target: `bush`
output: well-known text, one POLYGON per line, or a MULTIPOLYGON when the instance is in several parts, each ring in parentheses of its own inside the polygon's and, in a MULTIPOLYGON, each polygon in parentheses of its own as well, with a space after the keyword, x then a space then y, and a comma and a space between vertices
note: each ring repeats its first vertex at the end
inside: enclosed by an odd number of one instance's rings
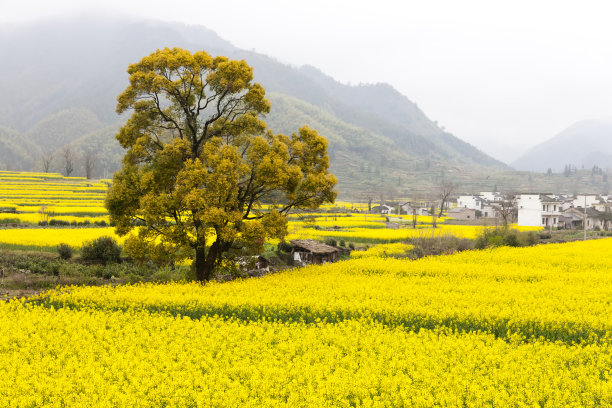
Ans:
POLYGON ((516 232, 508 232, 503 238, 503 244, 507 246, 516 247, 521 246, 517 235, 516 232))
POLYGON ((16 224, 20 223, 20 220, 17 218, 6 218, 4 219, 0 219, 0 224, 16 224))
POLYGON ((342 247, 346 247, 346 244, 344 240, 342 240, 339 242, 339 246, 342 247))
POLYGON ((354 243, 350 242, 348 245, 349 249, 351 250, 355 250, 355 246, 354 243))
POLYGON ((539 234, 539 238, 542 239, 548 239, 552 238, 552 234, 549 232, 542 232, 539 234))
POLYGON ((337 241, 335 239, 331 238, 326 238, 324 242, 326 245, 333 246, 337 246, 337 241))
POLYGON ((119 262, 120 260, 121 248, 113 238, 106 236, 104 236, 83 245, 81 249, 81 256, 83 260, 94 261, 99 261, 104 263, 115 262, 119 262))
POLYGON ((48 223, 49 226, 70 226, 70 222, 62 220, 51 219, 48 223))
POLYGON ((278 243, 277 250, 280 252, 291 252, 293 248, 291 244, 287 242, 283 241, 282 241, 278 243))
POLYGON ((526 238, 526 243, 528 246, 532 246, 537 244, 538 242, 538 237, 533 231, 529 231, 526 238))
POLYGON ((72 249, 69 245, 62 243, 57 246, 57 250, 61 259, 67 260, 73 257, 73 251, 72 249))

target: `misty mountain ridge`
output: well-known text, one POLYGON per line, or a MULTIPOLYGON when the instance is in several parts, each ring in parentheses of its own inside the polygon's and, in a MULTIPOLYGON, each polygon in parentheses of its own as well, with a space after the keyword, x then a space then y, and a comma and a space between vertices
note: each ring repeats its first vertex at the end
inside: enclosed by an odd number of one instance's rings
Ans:
POLYGON ((603 118, 578 121, 553 137, 529 150, 510 165, 516 169, 542 172, 546 172, 549 168, 555 172, 562 172, 568 164, 578 168, 591 168, 595 166, 605 169, 612 167, 612 118, 603 118))
POLYGON ((115 114, 116 97, 128 86, 127 67, 157 49, 168 47, 181 47, 193 51, 202 49, 213 55, 224 55, 233 59, 244 59, 253 67, 255 81, 261 83, 272 103, 272 110, 265 120, 274 132, 292 133, 301 125, 309 125, 328 138, 332 170, 339 178, 339 190, 376 188, 405 189, 416 179, 428 184, 445 175, 460 178, 467 174, 507 169, 505 165, 438 127, 411 101, 388 84, 350 85, 342 84, 312 66, 291 67, 262 54, 239 49, 204 27, 160 22, 81 18, 48 21, 0 32, 0 86, 3 96, 0 100, 0 145, 3 149, 0 158, 0 167, 22 170, 40 170, 39 156, 44 152, 56 151, 55 170, 62 169, 58 153, 66 144, 78 151, 94 150, 98 155, 98 174, 104 169, 109 173, 119 167, 123 151, 113 137, 125 118, 115 114))

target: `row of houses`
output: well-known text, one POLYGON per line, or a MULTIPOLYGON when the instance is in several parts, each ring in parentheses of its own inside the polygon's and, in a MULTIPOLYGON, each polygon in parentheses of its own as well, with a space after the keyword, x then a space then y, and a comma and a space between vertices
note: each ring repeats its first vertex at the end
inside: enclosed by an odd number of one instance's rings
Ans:
POLYGON ((519 194, 510 197, 494 192, 483 192, 479 194, 458 196, 457 201, 457 206, 449 211, 449 216, 458 219, 468 220, 475 217, 499 218, 501 208, 511 206, 518 226, 530 226, 550 228, 584 228, 582 221, 586 220, 586 229, 592 229, 597 228, 608 229, 612 222, 604 214, 609 213, 612 203, 612 196, 598 195, 561 195, 537 193, 519 194))
POLYGON ((462 195, 457 198, 457 206, 449 210, 449 216, 450 216, 456 219, 469 219, 478 217, 491 218, 498 218, 499 216, 498 208, 500 203, 503 202, 504 198, 502 194, 497 192, 482 192, 475 195, 462 195))
POLYGON ((575 196, 534 193, 532 194, 521 194, 517 196, 517 222, 519 226, 539 226, 547 228, 585 228, 584 221, 586 221, 586 229, 592 229, 596 228, 609 229, 611 221, 606 217, 612 203, 612 197, 596 195, 579 195, 575 196))

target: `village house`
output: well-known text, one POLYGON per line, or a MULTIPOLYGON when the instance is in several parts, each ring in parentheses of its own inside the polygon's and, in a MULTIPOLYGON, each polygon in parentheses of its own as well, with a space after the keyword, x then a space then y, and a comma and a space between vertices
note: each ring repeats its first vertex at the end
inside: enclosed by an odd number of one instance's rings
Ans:
POLYGON ((480 211, 481 212, 481 216, 487 218, 495 218, 498 216, 498 212, 495 206, 490 204, 485 204, 480 211))
POLYGON ((423 207, 419 206, 414 207, 409 203, 401 205, 401 211, 405 213, 406 214, 412 215, 414 210, 416 210, 416 215, 428 216, 431 215, 430 208, 423 207))
POLYGON ((520 194, 517 201, 518 213, 518 226, 550 227, 555 228, 559 225, 559 220, 563 210, 568 204, 562 199, 549 194, 538 194, 533 193, 529 194, 520 194))
POLYGON ((379 205, 371 208, 370 213, 381 214, 392 214, 395 208, 387 205, 379 205))
POLYGON ((484 201, 482 197, 475 195, 463 195, 458 197, 457 202, 457 207, 459 207, 471 209, 481 211, 483 207, 484 201))
POLYGON ((453 208, 448 211, 448 216, 454 219, 459 220, 472 220, 476 219, 476 210, 468 208, 460 207, 455 207, 457 208, 453 208))
POLYGON ((578 208, 584 208, 585 206, 588 208, 600 203, 600 199, 601 198, 596 195, 593 194, 589 195, 577 195, 575 199, 574 199, 572 203, 573 207, 578 208))
POLYGON ((498 202, 503 200, 503 197, 500 193, 496 192, 481 192, 478 196, 485 200, 489 202, 498 202))
POLYGON ((328 245, 312 240, 291 240, 290 242, 292 246, 292 255, 295 264, 299 265, 318 264, 335 262, 339 260, 340 253, 340 249, 333 246, 328 245))
POLYGON ((547 194, 520 194, 518 201, 518 226, 536 226, 548 228, 555 228, 580 229, 584 228, 583 223, 585 219, 585 201, 586 203, 586 229, 600 228, 605 229, 606 223, 603 219, 603 213, 608 207, 607 199, 603 197, 595 195, 589 195, 567 196, 547 194))
POLYGON ((564 211, 560 219, 561 223, 559 226, 568 229, 584 229, 583 222, 586 213, 586 229, 591 230, 596 228, 605 229, 605 222, 601 217, 602 213, 594 208, 588 207, 585 212, 584 207, 580 208, 576 208, 572 207, 564 211))

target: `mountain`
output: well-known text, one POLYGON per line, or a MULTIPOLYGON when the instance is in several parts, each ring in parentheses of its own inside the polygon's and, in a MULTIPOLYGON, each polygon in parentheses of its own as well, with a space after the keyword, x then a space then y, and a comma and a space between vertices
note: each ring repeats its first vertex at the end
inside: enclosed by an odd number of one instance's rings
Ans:
POLYGON ((331 170, 338 176, 340 195, 355 195, 366 190, 404 195, 418 186, 433 186, 445 177, 467 184, 485 173, 508 170, 507 166, 438 127, 416 104, 387 84, 350 86, 337 81, 312 66, 291 67, 265 55, 239 49, 204 27, 110 18, 83 17, 79 19, 50 20, 32 25, 12 27, 0 30, 0 114, 0 167, 40 170, 39 158, 43 153, 56 152, 55 170, 62 169, 58 153, 66 144, 77 152, 94 151, 98 157, 98 174, 110 174, 119 167, 123 151, 113 137, 125 118, 115 114, 116 97, 127 87, 127 66, 158 48, 178 46, 194 51, 203 49, 213 55, 224 55, 234 59, 243 59, 253 66, 255 80, 263 85, 272 103, 272 110, 265 120, 275 132, 291 133, 304 124, 315 128, 330 141, 331 170))
POLYGON ((549 168, 556 172, 563 171, 566 165, 571 165, 577 168, 583 167, 587 169, 597 166, 604 169, 612 166, 612 119, 595 119, 586 120, 575 123, 550 139, 536 146, 511 163, 512 167, 521 170, 544 172, 549 168))

